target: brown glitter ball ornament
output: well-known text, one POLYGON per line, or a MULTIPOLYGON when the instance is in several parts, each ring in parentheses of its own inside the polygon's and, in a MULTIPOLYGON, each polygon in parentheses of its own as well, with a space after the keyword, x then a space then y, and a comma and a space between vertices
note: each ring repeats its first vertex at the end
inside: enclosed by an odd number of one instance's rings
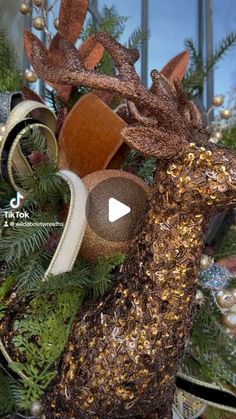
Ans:
POLYGON ((159 418, 171 419, 176 376, 186 345, 195 311, 198 274, 204 237, 208 225, 213 216, 227 208, 234 208, 236 204, 236 154, 231 150, 209 143, 209 135, 203 124, 200 114, 194 103, 188 100, 179 81, 170 82, 157 71, 152 71, 153 88, 150 92, 141 82, 134 65, 138 57, 138 50, 128 50, 104 32, 96 34, 96 38, 111 56, 117 69, 117 76, 105 75, 86 70, 78 56, 78 52, 74 45, 62 38, 58 38, 59 51, 67 57, 65 62, 55 62, 44 46, 31 34, 26 34, 30 42, 29 57, 37 74, 48 81, 111 91, 129 100, 129 110, 137 122, 121 131, 125 141, 141 153, 158 159, 157 167, 142 230, 135 238, 125 262, 120 276, 109 293, 97 301, 89 300, 81 309, 73 326, 60 363, 59 373, 45 394, 43 401, 43 407, 48 419, 76 417, 86 419, 96 415, 101 418, 150 418, 154 413, 159 418))
POLYGON ((88 260, 93 261, 100 257, 108 256, 118 252, 127 254, 131 245, 131 240, 127 240, 127 237, 134 236, 135 228, 137 224, 137 213, 136 209, 144 213, 146 208, 146 197, 149 191, 149 187, 139 178, 129 173, 119 170, 105 170, 92 173, 84 177, 83 180, 87 188, 90 192, 93 208, 92 208, 95 228, 88 223, 81 248, 80 255, 88 260), (130 215, 122 218, 119 222, 114 223, 114 227, 109 221, 107 211, 109 197, 115 197, 120 201, 128 203, 131 209, 130 215), (96 207, 100 207, 102 215, 94 214, 96 211, 96 207), (131 193, 135 188, 139 193, 138 197, 131 193), (120 194, 117 196, 118 189, 120 189, 120 194), (132 202, 131 196, 136 200, 132 202), (98 186, 102 187, 98 191, 98 186))

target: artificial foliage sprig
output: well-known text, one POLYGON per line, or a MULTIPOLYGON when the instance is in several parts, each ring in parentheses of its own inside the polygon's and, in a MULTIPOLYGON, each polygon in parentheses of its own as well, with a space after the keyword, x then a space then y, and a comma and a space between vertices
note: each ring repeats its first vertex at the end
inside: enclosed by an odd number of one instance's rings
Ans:
MULTIPOLYGON (((14 347, 20 358, 24 358, 25 362, 17 362, 11 363, 10 367, 17 373, 27 377, 20 380, 21 386, 19 408, 27 409, 31 407, 32 402, 41 398, 45 389, 55 376, 57 372, 55 363, 60 356, 66 344, 72 324, 81 305, 86 297, 103 295, 110 285, 113 277, 112 271, 123 262, 124 258, 122 255, 118 254, 113 256, 101 259, 93 264, 89 264, 81 259, 78 260, 74 268, 71 272, 66 273, 56 276, 50 276, 47 281, 42 281, 33 284, 31 292, 32 299, 27 304, 27 309, 21 318, 14 321, 13 328, 15 331, 13 341, 14 347)), ((0 291, 3 284, 0 287, 0 291)))
MULTIPOLYGON (((32 174, 18 179, 22 187, 28 191, 19 210, 28 211, 32 226, 17 226, 2 228, 0 236, 0 248, 1 260, 5 262, 0 278, 0 318, 3 324, 7 323, 7 329, 11 330, 11 344, 17 356, 10 363, 8 354, 9 370, 18 375, 19 379, 17 383, 17 399, 14 395, 15 388, 8 376, 0 375, 0 415, 19 410, 27 411, 35 400, 40 400, 45 390, 57 373, 57 362, 66 345, 72 324, 83 302, 86 297, 97 297, 104 294, 110 286, 114 277, 114 269, 123 263, 124 257, 119 254, 99 260, 91 264, 79 258, 72 271, 56 276, 50 276, 43 282, 44 274, 50 262, 52 255, 48 253, 48 243, 53 235, 58 234, 59 239, 62 232, 62 227, 55 228, 54 224, 60 222, 63 217, 61 213, 69 203, 70 197, 69 189, 63 180, 57 175, 57 167, 45 159, 33 169, 32 174), (13 292, 17 297, 17 301, 25 306, 25 310, 9 320, 8 314, 11 309, 11 296, 13 292), (2 403, 5 399, 9 400, 8 404, 2 403)), ((45 153, 45 142, 40 133, 36 131, 28 130, 21 141, 21 146, 26 158, 32 150, 45 153)), ((5 190, 9 192, 9 199, 13 191, 2 182, 5 190)), ((2 205, 3 214, 8 209, 6 200, 2 205)), ((14 298, 12 309, 14 313, 14 298)))
POLYGON ((6 91, 17 91, 21 89, 22 85, 22 72, 16 52, 12 42, 8 38, 4 30, 0 29, 0 93, 4 93, 6 91))
POLYGON ((3 414, 4 415, 9 414, 16 409, 17 405, 19 405, 21 401, 21 394, 20 390, 21 390, 19 383, 8 374, 0 367, 0 412, 1 418, 3 414))
POLYGON ((226 329, 221 320, 222 315, 216 304, 212 294, 208 289, 202 288, 204 299, 204 303, 199 306, 193 321, 189 343, 186 352, 184 361, 182 366, 185 372, 199 379, 210 383, 213 382, 219 385, 229 385, 236 386, 236 360, 235 356, 236 348, 236 342, 234 338, 226 329))
POLYGON ((190 97, 195 97, 201 94, 203 90, 204 81, 207 76, 212 70, 215 65, 219 62, 231 48, 235 46, 236 42, 236 32, 232 32, 223 39, 220 42, 216 48, 212 57, 205 63, 204 63, 202 58, 197 49, 192 39, 187 39, 185 42, 185 46, 189 51, 191 59, 191 63, 183 81, 183 85, 186 91, 190 97))

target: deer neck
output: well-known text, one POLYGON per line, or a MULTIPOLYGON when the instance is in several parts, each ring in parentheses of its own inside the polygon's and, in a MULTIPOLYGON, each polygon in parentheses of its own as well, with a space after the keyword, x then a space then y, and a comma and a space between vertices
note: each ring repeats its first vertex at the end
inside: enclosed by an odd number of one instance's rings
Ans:
POLYGON ((149 208, 143 230, 134 246, 134 255, 128 263, 125 270, 126 277, 131 279, 132 284, 128 286, 135 289, 140 281, 146 289, 150 288, 161 290, 156 295, 159 302, 165 301, 173 304, 181 299, 182 304, 184 295, 187 301, 192 300, 193 285, 196 284, 197 278, 198 262, 200 259, 202 251, 202 244, 205 227, 205 218, 201 211, 189 211, 188 202, 191 198, 191 194, 185 194, 184 199, 178 191, 175 184, 168 173, 170 164, 164 163, 159 165, 148 204, 149 208), (135 275, 136 281, 133 280, 135 275))
MULTIPOLYGON (((180 289, 183 294, 183 289, 196 282, 198 266, 202 250, 203 236, 211 218, 226 206, 235 206, 235 192, 234 179, 235 175, 232 169, 231 155, 227 156, 225 149, 217 151, 190 143, 184 154, 171 162, 165 161, 159 161, 148 205, 148 211, 143 231, 137 239, 134 250, 135 265, 133 258, 127 263, 126 276, 131 278, 136 277, 138 282, 144 282, 152 287, 156 285, 168 289, 174 299, 180 289), (173 282, 173 290, 169 283, 173 282)), ((130 284, 131 288, 137 286, 130 284)), ((167 290, 163 293, 167 295, 167 290)))

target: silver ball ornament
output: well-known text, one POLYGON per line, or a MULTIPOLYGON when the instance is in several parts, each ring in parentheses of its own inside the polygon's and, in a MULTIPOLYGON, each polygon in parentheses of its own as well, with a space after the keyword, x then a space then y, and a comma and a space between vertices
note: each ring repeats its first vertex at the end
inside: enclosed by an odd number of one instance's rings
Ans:
POLYGON ((234 304, 234 298, 232 294, 229 290, 223 290, 219 292, 216 297, 216 300, 218 304, 221 308, 227 309, 231 308, 234 304))
POLYGON ((36 416, 36 417, 41 415, 42 413, 42 408, 43 410, 42 403, 39 401, 35 401, 32 405, 30 411, 31 415, 36 416))
POLYGON ((213 106, 219 107, 220 106, 224 103, 224 97, 220 95, 216 95, 218 96, 214 96, 212 102, 213 106))
POLYGON ((223 317, 223 322, 226 327, 230 329, 232 329, 236 328, 236 313, 231 312, 226 314, 223 317))
POLYGON ((34 18, 32 24, 35 29, 40 31, 43 30, 44 26, 45 28, 45 21, 43 17, 38 16, 34 18))
POLYGON ((222 109, 220 113, 221 117, 226 120, 230 119, 232 117, 232 113, 230 109, 222 109))

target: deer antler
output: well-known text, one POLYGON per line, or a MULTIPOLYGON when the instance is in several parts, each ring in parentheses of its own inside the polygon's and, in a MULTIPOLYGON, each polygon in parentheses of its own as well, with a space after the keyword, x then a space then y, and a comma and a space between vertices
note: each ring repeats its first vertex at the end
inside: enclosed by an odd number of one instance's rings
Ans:
MULTIPOLYGON (((137 60, 139 55, 137 50, 129 50, 110 37, 108 33, 96 33, 96 40, 102 44, 112 57, 118 70, 118 76, 113 76, 96 73, 85 68, 78 52, 74 45, 67 40, 62 38, 58 33, 57 47, 62 55, 66 58, 63 62, 63 66, 54 62, 49 50, 48 52, 42 43, 30 32, 25 32, 25 41, 29 58, 38 75, 48 81, 64 85, 68 84, 77 86, 82 85, 86 87, 109 91, 116 93, 149 110, 156 121, 154 130, 148 129, 147 120, 143 120, 141 126, 130 127, 126 128, 122 134, 126 142, 143 153, 157 157, 169 157, 181 153, 191 136, 188 125, 179 113, 178 109, 177 96, 176 91, 166 79, 161 74, 156 71, 152 72, 152 77, 154 85, 153 92, 147 89, 141 82, 139 77, 136 72, 134 65, 137 60), (145 144, 148 137, 149 139, 149 145, 145 144), (140 137, 140 141, 136 140, 140 137), (142 137, 145 141, 141 141, 142 137)), ((153 125, 153 119, 148 121, 153 125)))

